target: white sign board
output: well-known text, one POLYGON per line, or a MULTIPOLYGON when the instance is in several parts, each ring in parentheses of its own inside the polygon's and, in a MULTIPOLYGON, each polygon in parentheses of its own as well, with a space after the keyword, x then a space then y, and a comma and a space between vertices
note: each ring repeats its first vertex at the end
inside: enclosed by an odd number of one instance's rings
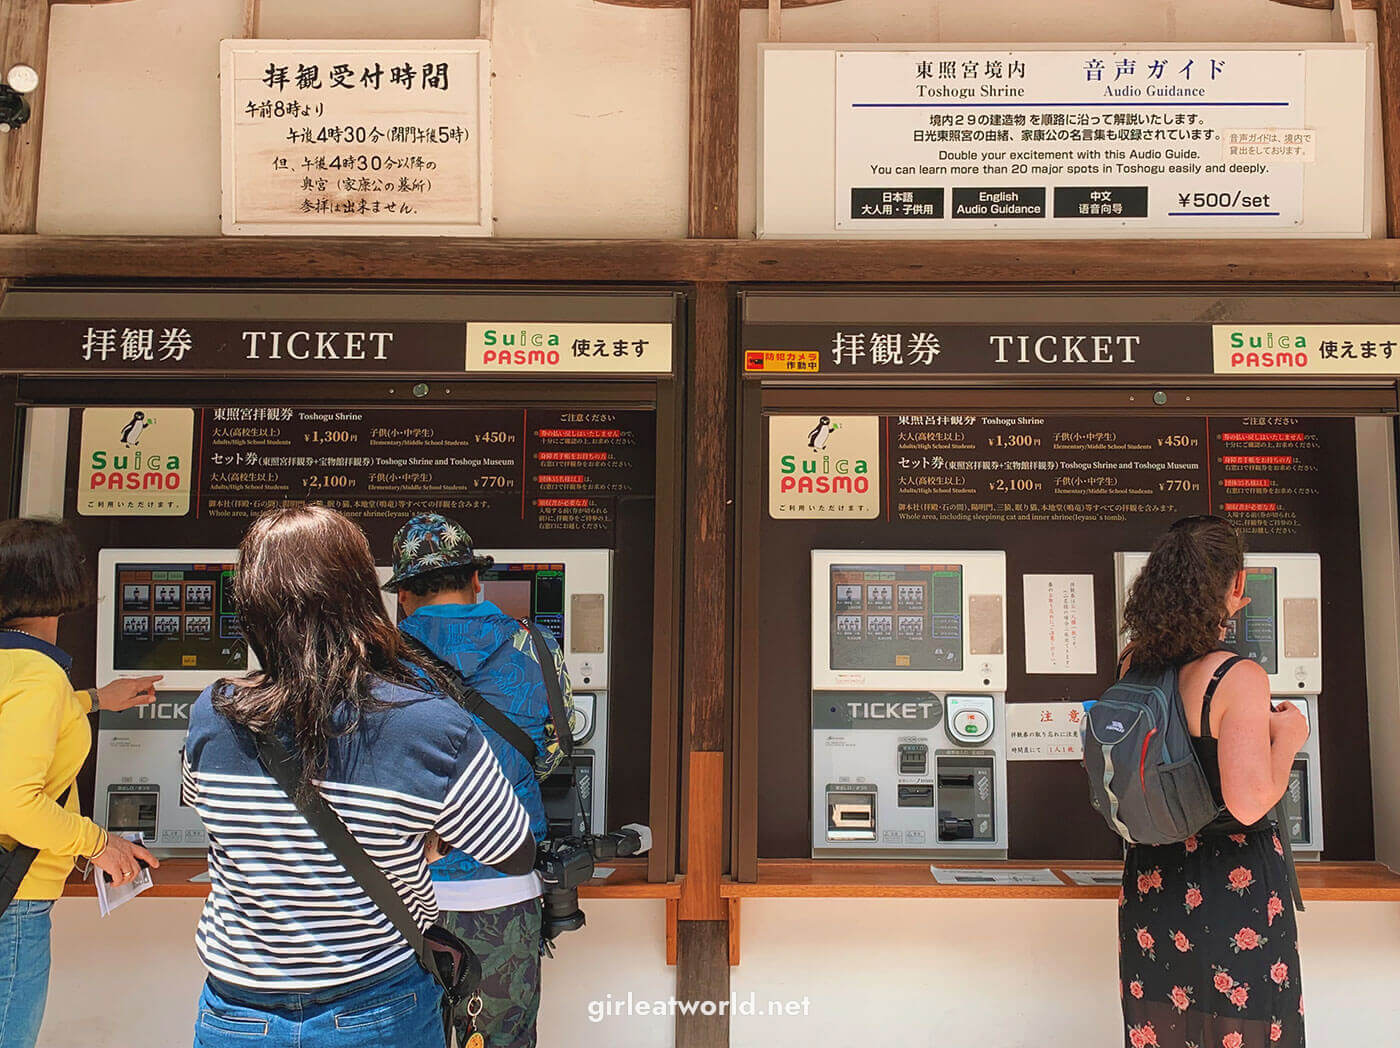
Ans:
POLYGON ((1007 759, 1011 761, 1056 760, 1081 760, 1083 756, 1081 725, 1083 718, 1083 705, 1078 702, 1016 702, 1007 704, 1007 759))
POLYGON ((1030 674, 1093 674, 1097 672, 1095 641, 1095 617, 1092 575, 1027 574, 1023 578, 1026 672, 1030 674))
POLYGON ((223 164, 222 227, 225 234, 382 235, 491 235, 490 64, 488 41, 296 41, 224 40, 221 46, 221 99, 223 164))
POLYGON ((1046 46, 1038 50, 845 47, 770 44, 761 50, 760 235, 961 238, 1284 236, 1369 236, 1371 45, 1278 46, 1163 44, 1118 48, 1089 45, 1046 46))
POLYGON ((1288 153, 1286 130, 1304 127, 1304 54, 1300 51, 1228 51, 1213 48, 1169 54, 1151 51, 903 52, 838 52, 836 62, 837 229, 939 228, 946 235, 1007 225, 1025 226, 1029 236, 1048 223, 1070 223, 1087 231, 1107 225, 1130 225, 1141 230, 1218 228, 1239 229, 1294 227, 1302 223, 1303 181, 1300 154, 1288 153), (1258 128, 1263 120, 1278 132, 1280 156, 1226 159, 1232 130, 1258 128))

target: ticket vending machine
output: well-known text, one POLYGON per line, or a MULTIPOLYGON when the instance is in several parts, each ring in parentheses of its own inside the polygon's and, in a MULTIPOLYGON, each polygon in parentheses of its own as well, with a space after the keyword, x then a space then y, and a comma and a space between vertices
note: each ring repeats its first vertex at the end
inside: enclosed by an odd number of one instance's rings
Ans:
MULTIPOLYGON (((530 618, 543 630, 551 632, 562 648, 573 692, 574 712, 570 728, 575 748, 573 756, 580 796, 593 832, 605 832, 607 767, 609 663, 611 642, 611 549, 506 549, 492 548, 477 551, 495 558, 493 567, 482 573, 483 599, 491 601, 512 617, 530 618)), ((552 834, 581 831, 581 820, 568 792, 569 768, 567 761, 541 786, 552 834)))
POLYGON ((812 552, 812 851, 814 857, 1004 858, 1007 851, 1007 799, 1005 741, 1006 642, 1006 569, 1004 553, 919 550, 818 550, 812 552))
POLYGON ((221 677, 242 675, 256 664, 239 630, 233 603, 232 581, 236 550, 168 550, 108 549, 99 554, 97 681, 101 686, 118 677, 162 674, 155 703, 120 712, 103 711, 99 714, 94 818, 113 832, 141 831, 149 845, 163 853, 205 851, 208 837, 194 808, 180 805, 181 760, 191 705, 203 689, 221 677))
MULTIPOLYGON (((120 712, 103 711, 99 714, 94 820, 115 832, 141 832, 150 846, 161 854, 205 851, 208 836, 195 810, 180 803, 182 756, 191 706, 202 690, 222 677, 239 677, 258 665, 239 628, 232 594, 236 549, 106 549, 99 553, 97 680, 100 686, 118 677, 162 674, 155 703, 120 712)), ((396 613, 397 597, 385 594, 386 612, 396 613)), ((380 582, 388 580, 390 568, 377 568, 380 582)))
MULTIPOLYGON (((1318 710, 1322 683, 1321 633, 1321 567, 1319 555, 1295 553, 1249 553, 1245 560, 1245 592, 1251 601, 1229 622, 1222 645, 1259 663, 1268 675, 1274 701, 1290 700, 1302 711, 1310 726, 1309 738, 1293 763, 1288 796, 1288 829, 1292 848, 1299 859, 1317 859, 1322 851, 1323 837, 1318 710)), ((1148 559, 1146 553, 1118 553, 1115 566, 1119 636, 1123 639, 1123 609, 1129 590, 1148 559)))

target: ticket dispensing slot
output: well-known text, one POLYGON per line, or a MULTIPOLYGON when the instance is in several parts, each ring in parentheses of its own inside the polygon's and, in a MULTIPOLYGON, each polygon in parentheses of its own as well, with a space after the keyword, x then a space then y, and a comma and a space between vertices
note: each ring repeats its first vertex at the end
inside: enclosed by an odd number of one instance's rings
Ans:
MULTIPOLYGON (((1321 567, 1319 555, 1294 553, 1248 553, 1245 559, 1245 594, 1251 601, 1228 622, 1222 646, 1253 659, 1267 672, 1274 703, 1290 701, 1302 711, 1310 726, 1309 738, 1295 760, 1288 795, 1288 827, 1292 848, 1299 859, 1318 859, 1323 847, 1322 802, 1319 749, 1319 711, 1322 683, 1321 630, 1321 567)), ((1126 552, 1115 555, 1119 636, 1124 640, 1123 610, 1130 588, 1148 560, 1146 553, 1126 552)))
MULTIPOLYGON (((477 551, 494 558, 493 567, 482 573, 482 599, 491 601, 509 615, 533 620, 542 630, 552 634, 561 647, 573 692, 574 711, 570 728, 575 747, 573 757, 580 794, 593 832, 606 831, 606 800, 611 608, 611 549, 506 549, 492 548, 477 551)), ((581 819, 569 792, 569 767, 566 761, 540 786, 553 833, 578 832, 581 819)))
POLYGON ((1000 552, 825 550, 812 553, 812 605, 813 855, 819 857, 1005 857, 1006 851, 1005 680, 1005 556, 1000 552))

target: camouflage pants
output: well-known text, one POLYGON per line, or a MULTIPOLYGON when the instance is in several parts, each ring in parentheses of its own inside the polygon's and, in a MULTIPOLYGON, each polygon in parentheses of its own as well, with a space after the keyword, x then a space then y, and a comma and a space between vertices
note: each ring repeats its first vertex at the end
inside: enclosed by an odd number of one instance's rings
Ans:
MULTIPOLYGON (((451 931, 468 944, 480 961, 483 971, 483 980, 480 990, 483 1008, 476 1021, 476 1028, 484 1037, 487 1048, 536 1048, 536 1023, 540 994, 542 901, 537 898, 520 903, 480 912, 442 912, 440 919, 451 931)), ((463 1004, 456 1017, 458 1045, 465 1044, 468 1026, 463 1004)))

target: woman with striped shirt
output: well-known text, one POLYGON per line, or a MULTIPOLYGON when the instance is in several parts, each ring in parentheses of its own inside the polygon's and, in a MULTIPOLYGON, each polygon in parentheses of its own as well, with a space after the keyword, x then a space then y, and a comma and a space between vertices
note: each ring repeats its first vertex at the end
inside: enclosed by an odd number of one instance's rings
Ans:
POLYGON ((318 791, 394 884, 424 929, 437 918, 424 844, 433 836, 510 875, 523 874, 533 867, 534 845, 527 817, 469 714, 439 692, 383 610, 368 541, 356 525, 324 506, 271 510, 256 521, 243 540, 235 586, 241 628, 262 669, 240 680, 222 681, 200 696, 191 711, 185 762, 185 795, 208 827, 211 889, 195 938, 208 975, 196 1016, 195 1048, 296 1046, 300 1048, 443 1048, 439 987, 420 965, 413 950, 321 841, 258 760, 253 733, 275 732, 303 762, 302 790, 318 791))

